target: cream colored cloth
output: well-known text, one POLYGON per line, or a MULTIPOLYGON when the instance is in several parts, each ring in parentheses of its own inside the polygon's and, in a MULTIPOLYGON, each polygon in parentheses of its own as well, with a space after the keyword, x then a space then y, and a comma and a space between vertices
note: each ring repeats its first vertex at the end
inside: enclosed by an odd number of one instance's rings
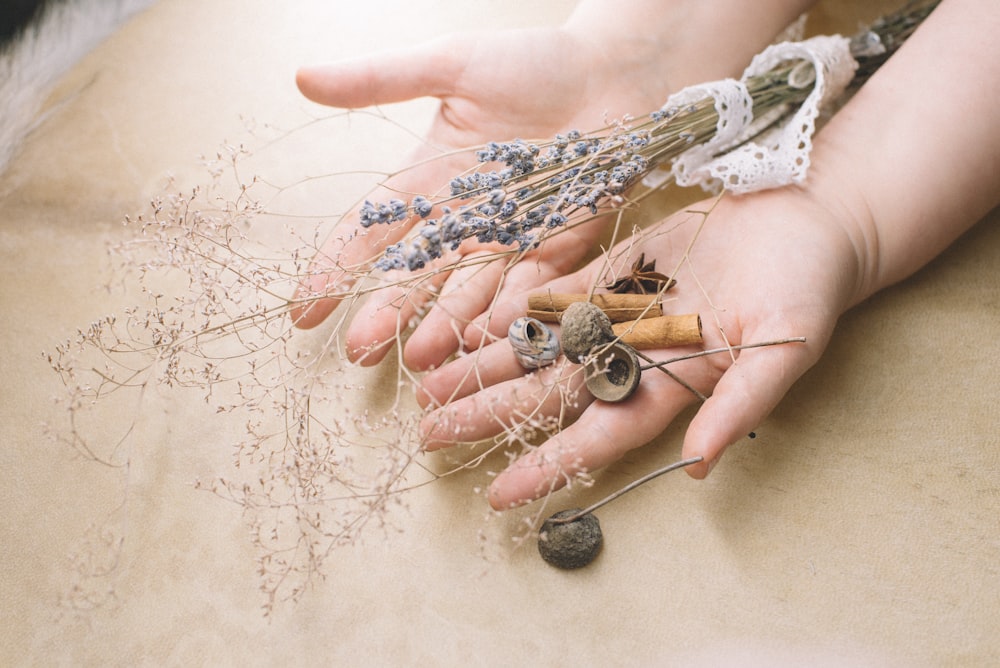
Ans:
MULTIPOLYGON (((532 544, 511 551, 504 537, 516 531, 518 515, 488 521, 485 503, 472 489, 489 481, 481 470, 462 473, 412 493, 386 532, 374 526, 359 544, 336 551, 298 605, 281 606, 264 620, 247 520, 235 506, 193 488, 194 481, 227 474, 231 465, 232 420, 208 418, 200 395, 150 392, 128 450, 129 469, 116 471, 82 459, 44 434, 43 423, 64 427, 58 379, 41 356, 82 326, 129 302, 119 293, 100 290, 110 271, 105 243, 122 237, 122 215, 141 211, 171 172, 181 184, 205 179, 196 157, 247 135, 241 116, 287 128, 313 112, 292 86, 296 65, 363 53, 479 24, 498 27, 559 21, 572 3, 262 2, 165 0, 127 25, 70 73, 54 96, 65 103, 29 140, 0 183, 0 293, 3 302, 2 483, 0 665, 765 665, 990 665, 1000 661, 1000 319, 1000 219, 995 212, 922 272, 846 314, 823 360, 798 383, 751 440, 735 445, 706 482, 677 473, 650 484, 599 511, 607 545, 593 566, 577 572, 558 572, 540 561, 532 544), (74 563, 116 553, 97 589, 101 606, 74 612, 58 604, 73 585, 74 563)), ((599 474, 595 488, 556 499, 560 507, 588 502, 677 457, 684 421, 654 443, 599 474)), ((331 171, 351 167, 362 150, 384 165, 396 158, 389 136, 374 132, 352 141, 274 160, 317 159, 331 171)), ((820 11, 823 27, 852 31, 860 15, 847 6, 820 11)), ((106 436, 125 424, 135 405, 121 402, 94 427, 106 436)), ((426 123, 431 107, 424 100, 393 112, 414 128, 426 123)), ((359 392, 358 406, 378 399, 359 392)))

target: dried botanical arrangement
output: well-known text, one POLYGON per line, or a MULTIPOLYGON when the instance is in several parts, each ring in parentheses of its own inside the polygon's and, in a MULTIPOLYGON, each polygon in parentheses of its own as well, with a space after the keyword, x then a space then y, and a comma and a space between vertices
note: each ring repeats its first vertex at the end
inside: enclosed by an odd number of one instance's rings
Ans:
MULTIPOLYGON (((423 414, 409 398, 420 377, 404 365, 398 344, 391 395, 376 409, 357 412, 349 404, 358 368, 344 357, 343 329, 354 304, 381 290, 426 291, 437 274, 501 261, 506 268, 534 260, 548 241, 598 217, 610 216, 612 243, 643 233, 624 224, 624 215, 641 201, 636 184, 697 183, 728 191, 766 187, 773 171, 757 144, 809 103, 808 135, 819 107, 832 102, 848 87, 860 85, 907 37, 937 3, 917 1, 852 38, 818 43, 817 50, 851 62, 847 77, 830 85, 830 100, 819 95, 826 62, 782 50, 760 61, 741 82, 722 82, 682 92, 644 119, 623 118, 596 132, 569 132, 547 141, 500 141, 474 149, 479 167, 456 176, 441 193, 402 193, 385 201, 363 201, 332 223, 333 229, 356 221, 371 234, 389 228, 397 240, 365 264, 335 268, 350 278, 316 292, 300 290, 319 271, 309 266, 319 247, 319 232, 288 220, 277 243, 273 224, 263 235, 259 221, 281 219, 268 203, 280 187, 245 171, 250 149, 230 146, 209 163, 210 182, 186 192, 169 192, 153 201, 150 212, 126 222, 136 233, 114 249, 125 279, 141 287, 145 303, 92 323, 47 357, 66 387, 69 428, 54 432, 87 458, 119 469, 129 464, 118 444, 97 446, 81 423, 88 412, 130 393, 141 409, 143 396, 154 389, 199 391, 217 413, 240 417, 246 431, 234 439, 234 471, 198 487, 241 506, 251 526, 267 613, 280 602, 299 599, 335 549, 352 544, 367 525, 383 523, 390 507, 403 502, 407 491, 480 465, 496 452, 521 453, 562 428, 560 417, 527 410, 470 458, 443 469, 425 464, 419 424, 423 414), (295 329, 292 315, 320 298, 341 300, 341 307, 320 331, 306 335, 295 329), (741 152, 760 169, 752 178, 717 158, 741 152), (487 252, 461 255, 460 246, 478 242, 487 252)), ((574 405, 583 386, 600 401, 626 401, 645 373, 665 373, 703 400, 704 396, 668 368, 691 354, 654 362, 642 350, 701 342, 702 315, 663 313, 662 306, 677 276, 643 257, 630 262, 608 255, 606 277, 585 295, 538 294, 506 334, 526 373, 554 364, 564 370, 547 391, 563 406, 574 405), (546 324, 559 321, 561 336, 546 324)), ((590 546, 564 563, 580 567, 599 550, 600 528, 587 519, 590 546)), ((693 355, 731 354, 744 347, 793 344, 802 340, 789 331, 788 338, 699 351, 693 355)), ((596 507, 547 520, 539 546, 558 528, 590 515, 596 507)), ((542 525, 545 503, 526 511, 524 539, 542 525)), ((786 182, 806 175, 801 159, 780 175, 786 182)), ((91 594, 79 584, 69 604, 92 605, 91 594)), ((400 316, 395 341, 400 343, 413 323, 400 316)), ((588 483, 587 474, 573 474, 567 482, 588 483)))

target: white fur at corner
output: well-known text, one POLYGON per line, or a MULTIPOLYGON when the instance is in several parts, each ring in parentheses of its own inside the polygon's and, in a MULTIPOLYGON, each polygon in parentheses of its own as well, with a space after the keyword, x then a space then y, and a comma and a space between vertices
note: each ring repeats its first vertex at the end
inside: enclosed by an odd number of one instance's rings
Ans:
POLYGON ((65 72, 109 35, 129 16, 151 5, 156 0, 68 0, 48 7, 39 19, 0 53, 0 172, 4 171, 26 136, 45 120, 41 109, 53 86, 65 72))

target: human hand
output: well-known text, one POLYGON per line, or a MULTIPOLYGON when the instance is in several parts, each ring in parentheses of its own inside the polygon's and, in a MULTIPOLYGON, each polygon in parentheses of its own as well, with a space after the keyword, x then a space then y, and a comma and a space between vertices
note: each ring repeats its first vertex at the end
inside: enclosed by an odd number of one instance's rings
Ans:
MULTIPOLYGON (((564 29, 532 29, 447 37, 432 43, 351 62, 301 69, 296 80, 306 97, 332 106, 355 108, 429 95, 440 98, 440 107, 424 144, 409 160, 421 168, 403 171, 370 196, 373 201, 386 201, 401 194, 435 193, 476 163, 473 153, 449 151, 513 137, 549 137, 568 128, 593 129, 630 110, 652 110, 665 100, 668 92, 649 83, 658 79, 614 70, 593 44, 564 29)), ((356 314, 346 336, 349 357, 368 366, 381 360, 395 339, 400 322, 405 324, 437 292, 437 302, 408 340, 404 359, 409 367, 420 370, 438 365, 461 346, 466 325, 486 310, 503 275, 505 291, 524 291, 572 269, 597 239, 602 227, 597 222, 580 225, 547 241, 544 254, 507 272, 502 262, 469 270, 440 271, 416 290, 383 287, 356 314)), ((368 268, 388 245, 399 240, 415 222, 413 218, 389 227, 363 229, 353 222, 324 243, 295 299, 300 303, 291 314, 299 327, 310 328, 324 320, 340 301, 332 295, 346 294, 356 270, 368 268)), ((437 264, 445 267, 483 251, 483 245, 468 241, 437 264)))
MULTIPOLYGON (((686 468, 695 479, 705 477, 727 446, 757 427, 799 377, 821 356, 839 315, 855 300, 865 258, 860 257, 850 215, 831 202, 819 202, 804 189, 792 188, 722 199, 705 219, 696 214, 680 214, 617 246, 609 255, 619 273, 644 252, 646 260, 655 259, 661 273, 677 267, 678 284, 670 293, 664 310, 675 313, 700 313, 704 321, 705 349, 800 337, 807 341, 716 354, 671 364, 668 369, 708 397, 688 427, 683 446, 683 458, 703 456, 704 462, 686 468)), ((500 340, 431 372, 424 379, 417 399, 424 405, 443 406, 425 416, 421 426, 429 450, 492 437, 547 416, 572 423, 510 465, 491 485, 488 497, 493 508, 505 509, 540 497, 581 473, 604 467, 659 435, 683 408, 697 400, 692 392, 657 370, 645 369, 638 390, 623 403, 606 403, 589 397, 577 365, 560 364, 525 375, 506 340, 500 340)), ((599 258, 581 270, 548 283, 541 290, 556 292, 588 292, 592 286, 610 283, 605 258, 599 258)), ((657 361, 700 349, 687 347, 645 352, 657 361)), ((521 315, 526 308, 527 294, 517 297, 521 315)))

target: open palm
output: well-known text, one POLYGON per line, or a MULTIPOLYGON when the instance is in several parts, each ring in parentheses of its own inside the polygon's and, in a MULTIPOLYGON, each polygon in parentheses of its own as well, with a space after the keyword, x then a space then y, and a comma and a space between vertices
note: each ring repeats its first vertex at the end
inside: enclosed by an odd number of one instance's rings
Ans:
MULTIPOLYGON (((535 29, 452 36, 432 43, 356 61, 303 69, 298 73, 298 86, 308 98, 331 106, 355 108, 425 96, 440 98, 440 107, 423 145, 409 160, 414 163, 447 154, 399 174, 370 196, 372 200, 441 191, 453 177, 476 163, 471 152, 448 153, 457 149, 520 137, 548 137, 568 129, 594 129, 628 112, 657 109, 669 92, 652 77, 639 72, 606 74, 614 70, 590 47, 563 29, 535 29)), ((407 342, 406 363, 416 370, 438 365, 461 346, 463 327, 486 310, 505 270, 499 265, 475 270, 472 282, 467 272, 455 276, 444 270, 419 292, 382 289, 356 315, 347 333, 348 354, 365 365, 379 362, 394 340, 399 322, 406 323, 433 293, 439 292, 438 302, 407 342)), ((364 230, 348 216, 348 230, 340 229, 321 248, 297 297, 299 305, 292 315, 300 327, 313 327, 327 317, 340 301, 328 295, 344 294, 357 270, 364 270, 388 245, 400 239, 413 224, 413 219, 384 228, 364 230)), ((580 226, 547 242, 545 255, 528 271, 518 268, 506 275, 505 291, 523 291, 573 269, 602 231, 597 222, 580 226)), ((466 243, 444 263, 484 250, 475 243, 466 243)))
MULTIPOLYGON (((647 231, 639 242, 630 239, 610 254, 624 268, 644 252, 646 260, 656 258, 658 270, 678 266, 678 283, 664 309, 672 313, 700 313, 705 323, 705 349, 801 337, 807 341, 716 354, 671 364, 669 368, 698 391, 709 396, 687 429, 683 457, 703 456, 705 462, 687 469, 692 476, 705 477, 724 449, 754 428, 774 407, 791 385, 818 359, 828 341, 838 316, 854 300, 861 259, 840 219, 796 187, 722 200, 708 215, 680 214, 647 231)), ((527 375, 515 360, 508 342, 501 340, 426 375, 419 398, 423 404, 444 406, 428 414, 422 424, 429 449, 481 439, 515 428, 523 416, 560 415, 572 422, 551 439, 514 462, 490 487, 490 503, 499 510, 537 498, 579 473, 604 467, 659 435, 686 405, 698 400, 691 391, 657 370, 645 369, 638 391, 623 403, 607 403, 588 397, 577 365, 559 365, 527 375), (581 394, 568 406, 564 398, 578 390, 581 394)), ((606 281, 606 262, 602 257, 576 272, 541 287, 556 292, 585 292, 606 281)), ((664 360, 701 348, 688 347, 646 352, 650 358, 664 360)), ((518 299, 522 310, 528 306, 526 293, 518 299)))

